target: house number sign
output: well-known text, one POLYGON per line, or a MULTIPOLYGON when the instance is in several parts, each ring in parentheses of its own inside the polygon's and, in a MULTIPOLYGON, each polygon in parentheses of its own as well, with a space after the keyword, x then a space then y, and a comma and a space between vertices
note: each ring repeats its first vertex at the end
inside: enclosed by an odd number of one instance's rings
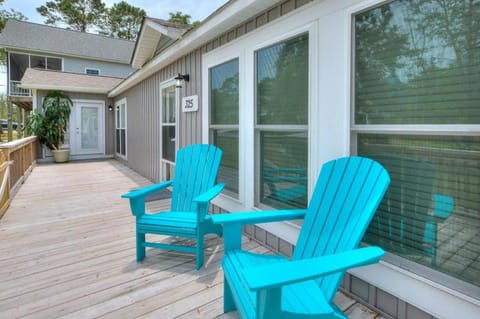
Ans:
POLYGON ((194 96, 183 97, 182 100, 182 111, 185 112, 193 112, 198 111, 198 95, 192 95, 194 96))

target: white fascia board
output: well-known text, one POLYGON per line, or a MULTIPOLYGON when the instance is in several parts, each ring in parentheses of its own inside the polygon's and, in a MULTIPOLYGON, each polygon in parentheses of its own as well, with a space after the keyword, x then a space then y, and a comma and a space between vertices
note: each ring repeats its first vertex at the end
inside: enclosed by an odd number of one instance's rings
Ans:
POLYGON ((227 4, 202 23, 196 28, 186 33, 186 35, 162 53, 150 61, 141 69, 129 77, 108 93, 108 97, 113 97, 127 90, 143 80, 147 78, 182 56, 192 51, 201 45, 211 40, 240 23, 245 21, 259 13, 284 0, 238 0, 227 4))
POLYGON ((152 29, 170 38, 175 39, 175 40, 180 38, 187 30, 188 29, 180 29, 172 27, 163 26, 159 24, 152 21, 148 20, 146 24, 147 27, 152 29))
POLYGON ((45 90, 59 90, 72 92, 89 93, 107 94, 109 90, 105 89, 98 88, 84 87, 67 86, 49 85, 19 85, 19 87, 28 89, 45 90))

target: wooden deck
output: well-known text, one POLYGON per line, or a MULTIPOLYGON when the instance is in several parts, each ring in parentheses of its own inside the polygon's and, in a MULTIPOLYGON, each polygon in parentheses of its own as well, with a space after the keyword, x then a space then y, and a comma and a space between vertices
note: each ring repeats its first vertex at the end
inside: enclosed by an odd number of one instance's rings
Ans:
MULTIPOLYGON (((127 200, 119 198, 121 194, 131 189, 149 184, 146 179, 114 160, 37 165, 12 202, 10 207, 0 222, 0 318, 238 318, 235 313, 222 315, 223 276, 220 265, 222 254, 222 240, 213 236, 208 238, 205 268, 197 272, 193 255, 156 250, 147 250, 147 259, 138 265, 135 261, 134 219, 130 213, 127 200)), ((335 301, 352 318, 382 318, 339 292, 335 301)), ((254 251, 268 253, 267 249, 245 238, 244 246, 254 251)), ((149 209, 153 210, 168 206, 168 199, 149 203, 149 209)), ((163 236, 162 240, 174 240, 163 236)))

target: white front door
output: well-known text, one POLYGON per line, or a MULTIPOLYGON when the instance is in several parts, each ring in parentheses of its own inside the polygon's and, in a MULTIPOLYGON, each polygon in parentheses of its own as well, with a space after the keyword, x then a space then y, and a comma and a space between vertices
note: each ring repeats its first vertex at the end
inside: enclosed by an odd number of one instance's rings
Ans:
POLYGON ((74 105, 70 119, 70 147, 72 155, 103 154, 105 153, 104 133, 104 102, 98 101, 74 101, 74 105))

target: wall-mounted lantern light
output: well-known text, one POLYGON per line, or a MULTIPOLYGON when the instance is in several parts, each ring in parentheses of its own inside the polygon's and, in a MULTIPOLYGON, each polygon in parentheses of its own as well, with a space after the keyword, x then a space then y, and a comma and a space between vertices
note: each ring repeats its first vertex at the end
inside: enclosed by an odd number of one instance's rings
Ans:
POLYGON ((189 74, 183 74, 178 73, 178 75, 174 78, 176 81, 176 88, 181 88, 182 86, 182 81, 188 82, 189 80, 189 74))
POLYGON ((109 111, 113 111, 113 106, 112 105, 108 105, 108 109, 109 111))

